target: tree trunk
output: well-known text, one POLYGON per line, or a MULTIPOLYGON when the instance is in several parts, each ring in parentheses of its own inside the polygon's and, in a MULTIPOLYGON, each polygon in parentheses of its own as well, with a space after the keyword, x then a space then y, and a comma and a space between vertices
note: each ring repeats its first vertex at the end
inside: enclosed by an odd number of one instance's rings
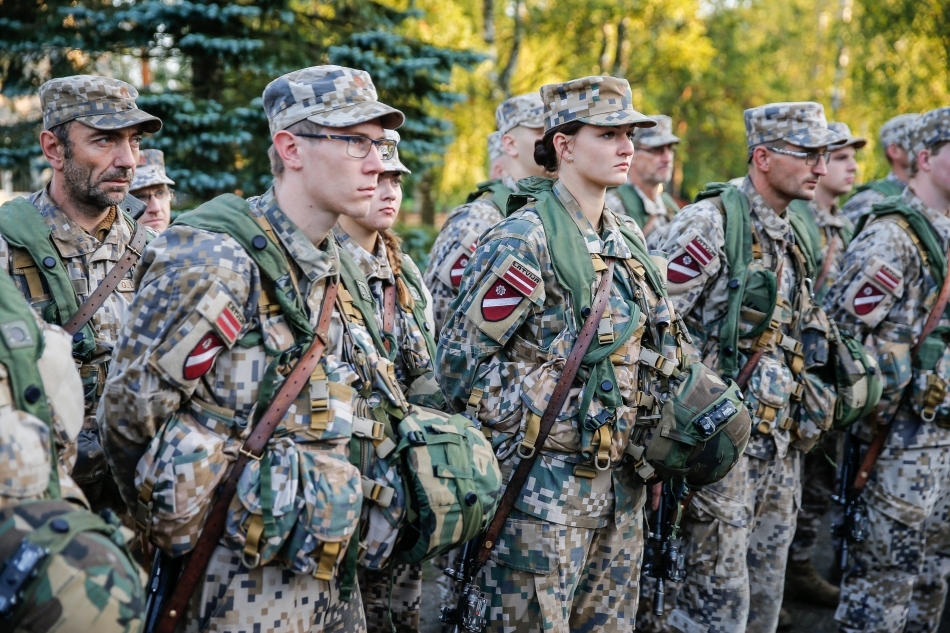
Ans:
POLYGON ((435 205, 432 192, 434 181, 434 171, 430 169, 420 180, 416 187, 416 195, 419 201, 420 218, 422 225, 431 227, 435 226, 435 205))
POLYGON ((517 63, 523 36, 523 24, 521 15, 524 10, 524 4, 523 0, 519 0, 516 4, 514 12, 513 32, 511 50, 509 57, 498 79, 499 88, 502 94, 505 99, 509 98, 511 94, 510 82, 517 67, 517 63))

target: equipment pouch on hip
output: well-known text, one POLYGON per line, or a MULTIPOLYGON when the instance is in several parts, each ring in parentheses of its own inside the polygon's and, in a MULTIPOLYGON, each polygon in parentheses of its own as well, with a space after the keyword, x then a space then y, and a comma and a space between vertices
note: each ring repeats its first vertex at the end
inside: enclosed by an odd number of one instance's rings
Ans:
POLYGON ((938 328, 924 340, 915 363, 910 388, 910 398, 914 411, 926 422, 933 422, 941 426, 950 425, 950 349, 942 337, 947 334, 942 328, 938 328))

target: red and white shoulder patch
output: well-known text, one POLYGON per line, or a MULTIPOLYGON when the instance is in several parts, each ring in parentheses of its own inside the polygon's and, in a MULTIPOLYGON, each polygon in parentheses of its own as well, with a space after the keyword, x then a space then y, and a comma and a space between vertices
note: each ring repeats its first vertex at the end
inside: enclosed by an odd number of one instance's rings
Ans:
POLYGON ((483 297, 481 304, 481 313, 485 320, 491 322, 499 322, 511 315, 517 307, 524 299, 510 284, 503 280, 497 280, 483 297))
POLYGON ((461 253, 451 266, 449 274, 451 282, 451 286, 456 289, 459 288, 464 271, 470 259, 470 255, 467 253, 461 253))
POLYGON ((678 256, 669 261, 667 267, 667 275, 669 283, 680 284, 686 283, 699 276, 702 272, 700 265, 696 259, 688 252, 683 252, 678 256))
POLYGON ((222 342, 230 349, 239 337, 242 329, 246 323, 246 319, 238 307, 225 292, 221 292, 213 296, 207 297, 200 302, 197 310, 210 323, 222 342))
POLYGON ((185 380, 194 380, 201 377, 211 369, 218 354, 226 347, 215 331, 210 331, 201 338, 198 343, 185 359, 182 374, 185 380))
POLYGON ((884 291, 878 288, 873 284, 869 282, 865 282, 855 294, 852 301, 854 311, 857 315, 862 316, 867 315, 880 305, 885 297, 884 291))
POLYGON ((700 235, 696 230, 691 230, 676 241, 683 250, 670 260, 667 267, 667 280, 673 284, 685 284, 699 277, 717 258, 715 250, 707 240, 700 235))

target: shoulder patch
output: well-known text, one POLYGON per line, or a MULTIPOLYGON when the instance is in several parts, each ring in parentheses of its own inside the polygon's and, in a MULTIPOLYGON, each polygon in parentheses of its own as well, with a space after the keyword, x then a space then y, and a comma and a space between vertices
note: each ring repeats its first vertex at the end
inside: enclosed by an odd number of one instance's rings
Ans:
POLYGON ((846 310, 873 327, 885 316, 894 298, 903 295, 903 276, 900 271, 879 256, 872 256, 867 265, 852 282, 845 295, 844 306, 846 310))
POLYGON ((481 331, 496 341, 504 342, 522 315, 534 304, 540 304, 544 286, 540 271, 508 254, 499 266, 495 266, 489 275, 484 278, 483 283, 466 311, 466 315, 478 326, 481 331))
POLYGON ((464 271, 477 247, 479 233, 469 228, 463 235, 461 240, 449 253, 439 270, 439 277, 444 283, 457 290, 460 285, 464 271))
POLYGON ((212 326, 215 332, 219 335, 220 341, 230 349, 238 338, 247 321, 237 306, 232 302, 227 294, 222 292, 212 297, 206 296, 198 305, 197 310, 212 326))
POLYGON ((185 380, 194 380, 201 377, 210 370, 218 353, 224 349, 224 344, 218 336, 216 332, 210 331, 204 335, 198 343, 185 359, 184 365, 182 369, 182 374, 185 380))
POLYGON ((676 240, 680 248, 670 259, 667 266, 667 279, 669 283, 679 285, 687 284, 697 279, 711 267, 719 259, 716 250, 697 230, 693 229, 685 233, 676 240))

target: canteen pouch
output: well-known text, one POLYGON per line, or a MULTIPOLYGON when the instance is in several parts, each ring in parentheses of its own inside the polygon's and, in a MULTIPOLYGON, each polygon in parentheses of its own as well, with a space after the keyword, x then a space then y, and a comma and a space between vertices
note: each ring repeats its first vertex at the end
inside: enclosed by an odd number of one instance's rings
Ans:
POLYGON ((179 556, 191 551, 196 544, 207 515, 213 503, 214 492, 226 475, 230 463, 236 458, 238 444, 232 439, 226 422, 212 415, 201 413, 193 406, 190 410, 176 414, 164 426, 161 432, 153 438, 136 468, 135 484, 140 496, 133 514, 139 529, 148 531, 152 542, 170 555, 179 556))
MULTIPOLYGON (((51 436, 48 424, 31 414, 12 408, 12 406, 0 406, 0 507, 30 499, 42 498, 50 482, 51 436)), ((0 364, 0 372, 4 371, 0 364)))
POLYGON ((834 416, 834 428, 838 429, 847 428, 854 422, 870 414, 881 399, 884 387, 884 377, 876 359, 866 351, 863 345, 846 330, 839 330, 837 340, 833 343, 832 358, 837 397, 834 416))
POLYGON ((396 561, 410 563, 423 562, 471 540, 485 528, 493 515, 500 499, 501 473, 490 443, 468 418, 460 414, 450 416, 435 410, 417 407, 399 423, 399 440, 396 451, 402 464, 402 471, 408 494, 407 520, 397 548, 396 561))
POLYGON ((790 408, 790 400, 795 393, 800 400, 801 394, 800 387, 795 381, 789 368, 784 364, 774 359, 762 356, 748 383, 746 394, 746 399, 753 416, 753 426, 760 434, 770 434, 776 428, 787 430, 791 426, 790 408))
POLYGON ((299 487, 299 461, 294 441, 286 436, 270 440, 260 460, 249 460, 238 482, 237 491, 230 504, 227 517, 224 537, 230 548, 242 553, 242 563, 248 569, 267 564, 275 558, 295 525, 303 500, 296 495, 299 487))
MULTIPOLYGON (((837 398, 835 390, 828 387, 833 386, 835 377, 831 363, 833 342, 837 340, 836 329, 819 306, 812 305, 806 313, 801 336, 802 350, 802 371, 798 373, 801 405, 792 423, 790 437, 792 446, 803 452, 808 452, 819 442, 823 434, 832 428, 837 398)), ((785 357, 791 362, 793 358, 785 357)))
POLYGON ((936 329, 926 338, 921 346, 913 370, 910 393, 910 397, 913 409, 925 422, 932 422, 943 427, 950 426, 950 349, 944 339, 948 334, 948 328, 941 327, 936 329))

